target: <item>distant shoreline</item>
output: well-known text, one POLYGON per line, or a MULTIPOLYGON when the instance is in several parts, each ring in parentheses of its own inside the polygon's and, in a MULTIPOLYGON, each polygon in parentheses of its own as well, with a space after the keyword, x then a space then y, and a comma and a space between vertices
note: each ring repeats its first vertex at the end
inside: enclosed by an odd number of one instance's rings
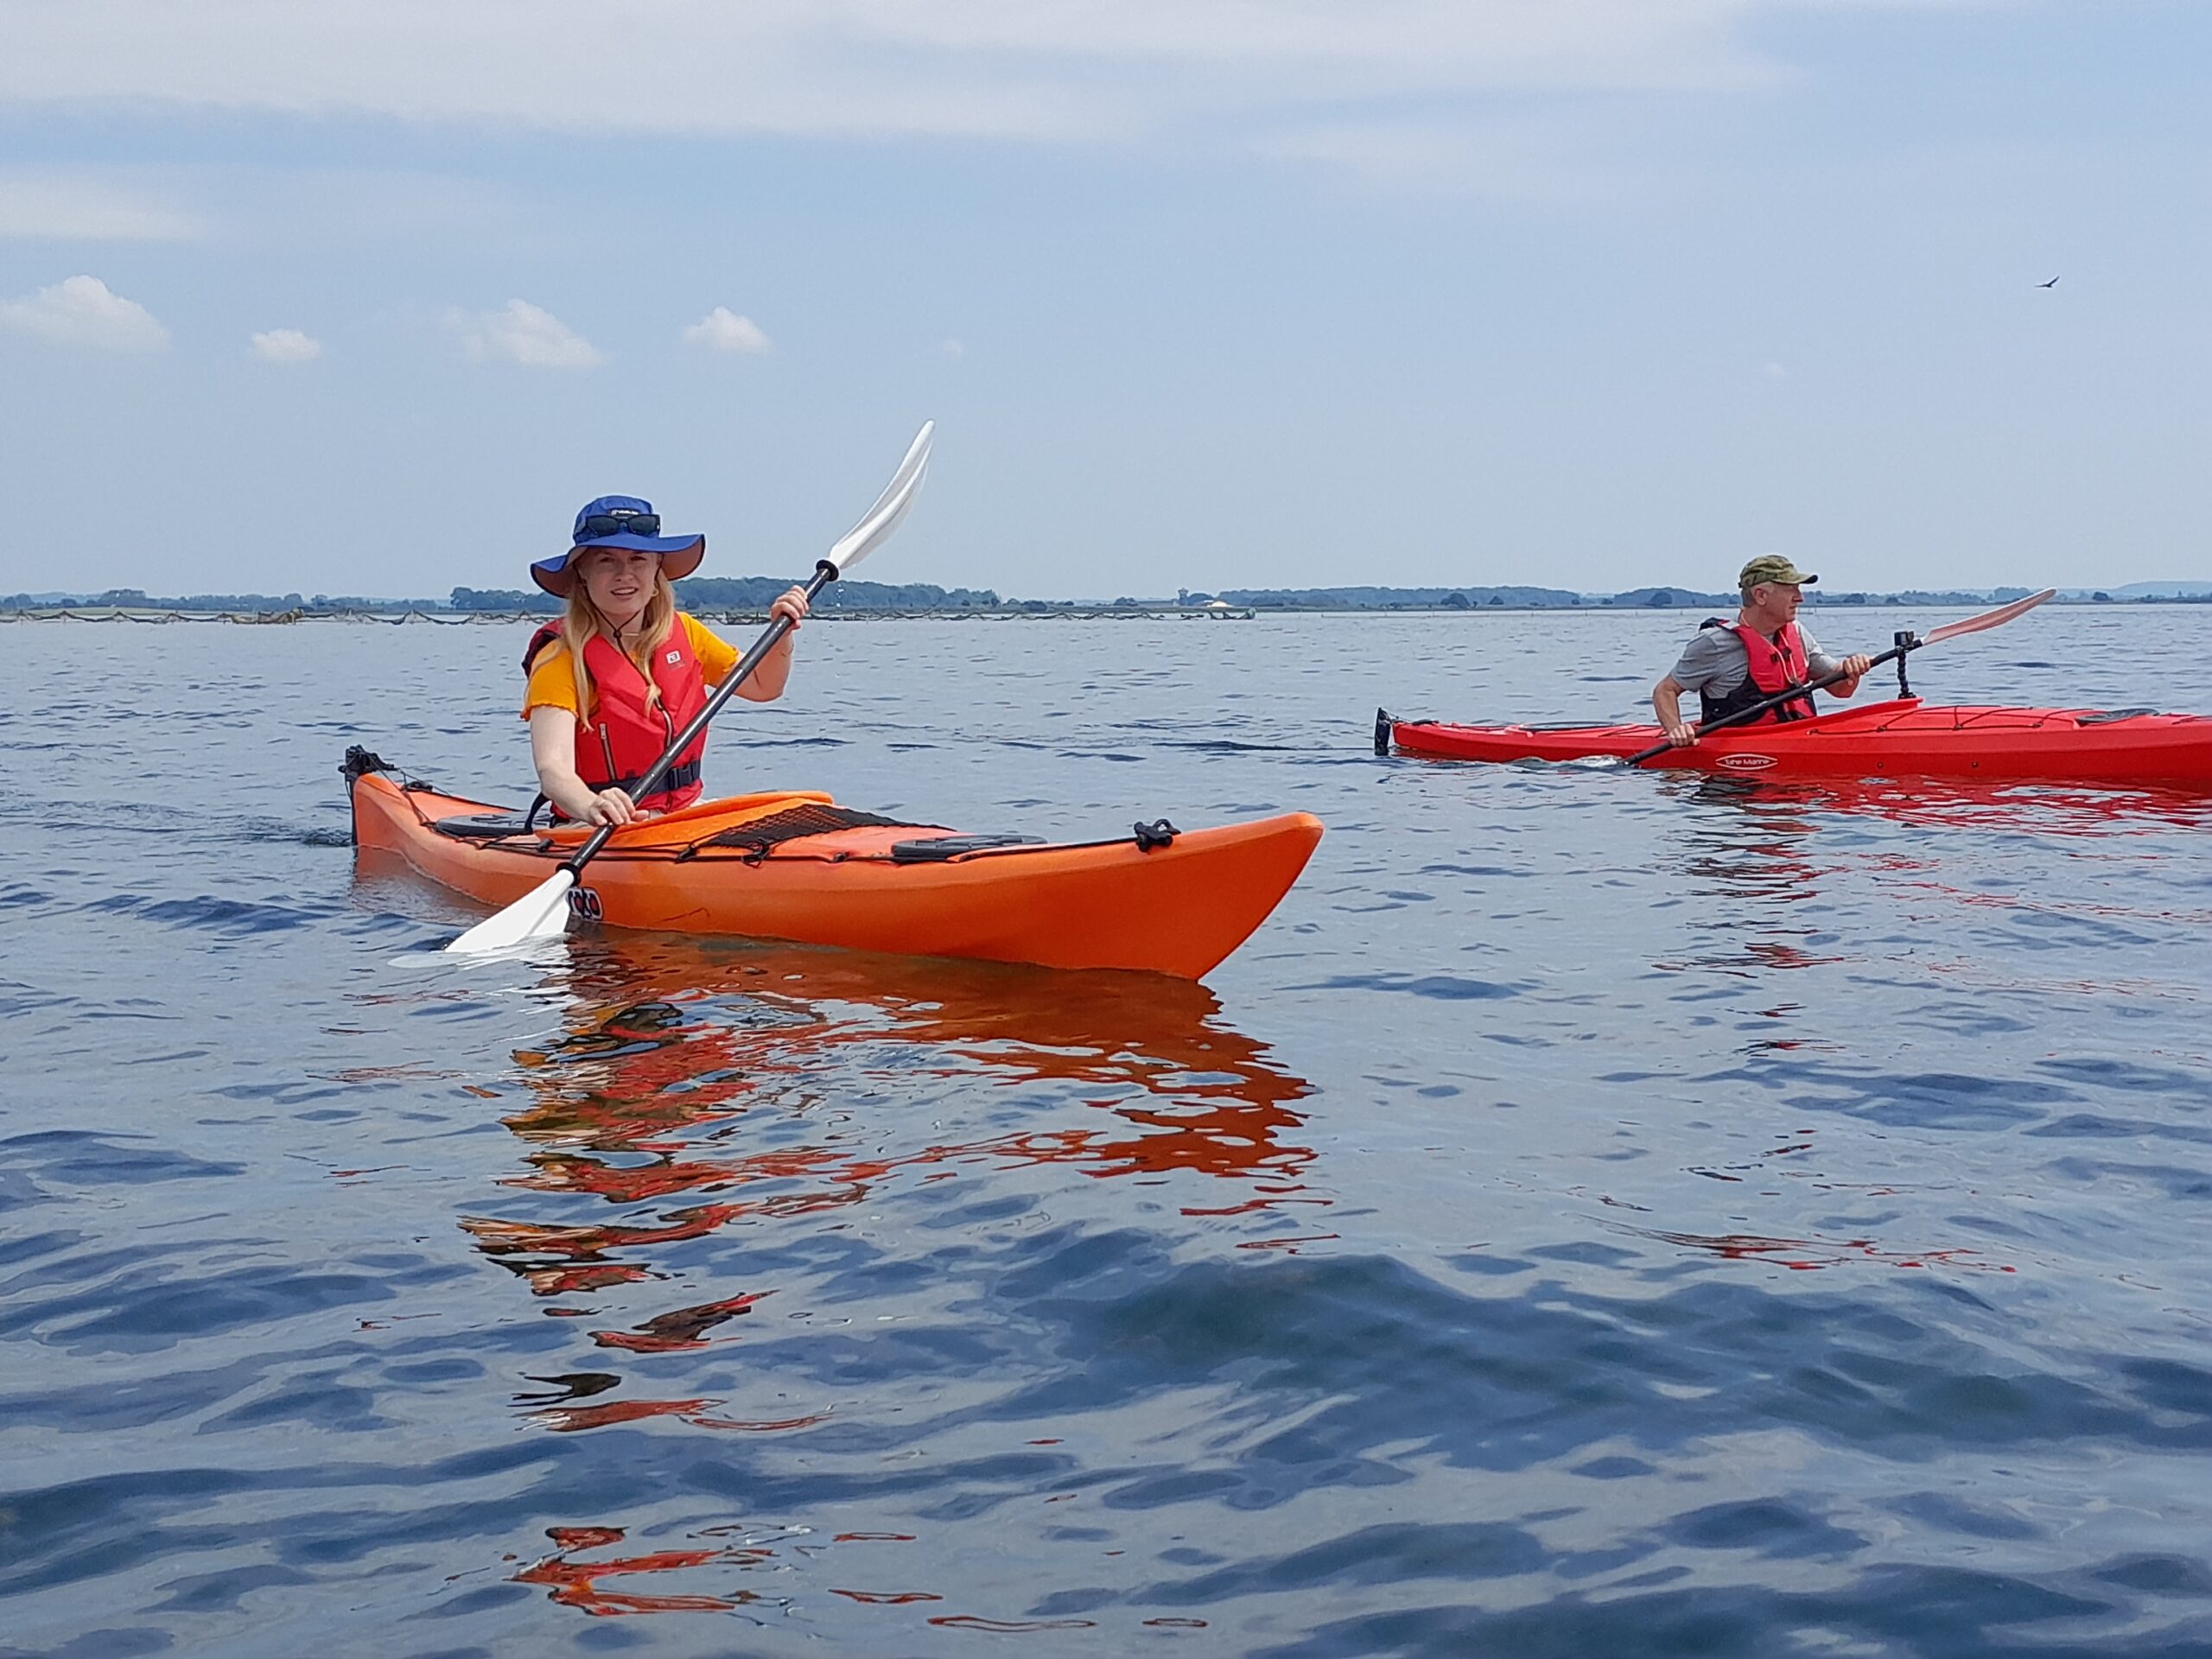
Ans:
MULTIPOLYGON (((1418 616, 1465 617, 1554 614, 1616 616, 1708 614, 1732 608, 1732 601, 1676 605, 1591 603, 1573 606, 1524 603, 1451 606, 1442 604, 1221 606, 1217 607, 1043 602, 990 607, 819 609, 813 620, 825 622, 1111 620, 1249 621, 1273 616, 1418 616)), ((217 622, 246 626, 283 626, 321 621, 458 626, 542 624, 551 619, 543 612, 392 604, 379 608, 299 606, 257 609, 239 607, 59 605, 30 607, 0 605, 0 622, 130 623, 156 625, 217 622)), ((1967 608, 2005 601, 1989 594, 1942 593, 1841 600, 1806 607, 1808 615, 1878 610, 1967 608)), ((2212 603, 2212 594, 2180 596, 2095 596, 2061 594, 2050 604, 2094 609, 2212 603)), ((733 625, 766 624, 766 608, 692 604, 684 608, 702 620, 733 625)), ((2007 597, 2025 596, 2006 588, 2007 597)))
MULTIPOLYGON (((1262 614, 1348 614, 1675 611, 1728 615, 1739 602, 1737 594, 1657 586, 1602 594, 1521 585, 1241 589, 1083 600, 1005 599, 994 590, 848 580, 830 588, 817 602, 817 614, 826 620, 1053 617, 1187 617, 1243 620, 1262 614)), ((444 598, 240 593, 158 595, 125 588, 0 594, 0 620, 12 617, 149 618, 220 614, 245 619, 355 616, 387 620, 416 616, 443 621, 556 616, 559 602, 537 590, 456 588, 444 598)), ((2035 591, 2024 586, 1980 588, 1913 588, 1879 593, 1806 589, 1806 608, 1817 613, 1865 608, 1982 607, 2014 601, 2035 591)), ((787 584, 774 577, 690 577, 677 585, 678 603, 695 615, 762 616, 787 584)), ((2059 604, 2212 603, 2212 582, 2169 581, 2060 590, 2059 604)))

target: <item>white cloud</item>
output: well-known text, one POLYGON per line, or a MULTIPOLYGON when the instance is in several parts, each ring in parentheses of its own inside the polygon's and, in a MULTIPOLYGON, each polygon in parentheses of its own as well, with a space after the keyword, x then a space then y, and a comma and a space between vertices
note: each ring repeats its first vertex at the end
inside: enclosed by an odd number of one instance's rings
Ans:
POLYGON ((307 362, 321 355, 322 348, 320 341, 301 331, 289 328, 278 328, 252 334, 249 348, 251 354, 264 361, 288 365, 307 362))
POLYGON ((1449 120, 1379 118, 1299 125, 1268 133, 1251 144, 1256 152, 1279 159, 1310 163, 1380 190, 1414 195, 1465 197, 1519 204, 1588 203, 1619 192, 1618 165, 1599 159, 1604 151, 1593 118, 1586 113, 1573 120, 1551 115, 1449 120))
POLYGON ((1787 372, 1785 366, 1780 361, 1770 360, 1764 364, 1763 372, 1767 378, 1777 379, 1786 378, 1787 372))
POLYGON ((455 320, 463 331, 465 349, 472 360, 496 359, 529 367, 569 369, 594 367, 606 360, 602 353, 546 309, 516 298, 502 311, 474 317, 457 316, 455 320))
POLYGON ((67 175, 0 172, 0 238, 92 241, 173 241, 192 239, 205 233, 207 226, 201 219, 121 183, 87 174, 67 175))
POLYGON ((321 0, 308 6, 276 0, 67 0, 67 3, 0 7, 0 105, 136 102, 345 118, 370 114, 410 121, 519 124, 577 131, 893 133, 1064 137, 1109 124, 1098 111, 1077 112, 1073 92, 1053 76, 976 60, 971 48, 898 18, 912 0, 668 1, 611 5, 604 0, 321 0), (607 64, 620 64, 624 92, 610 97, 607 64))
POLYGON ((0 56, 0 105, 129 100, 421 121, 517 122, 579 130, 930 133, 1036 138, 1112 138, 1223 118, 1269 121, 1347 101, 1474 92, 1738 87, 1772 78, 1774 65, 1754 44, 1771 21, 1815 9, 1837 12, 1957 7, 1965 0, 675 0, 614 5, 599 0, 73 0, 8 9, 0 56), (624 84, 650 91, 607 97, 607 63, 620 62, 624 84))
POLYGON ((700 321, 682 330, 684 342, 707 350, 749 354, 765 353, 772 349, 768 337, 749 317, 734 313, 725 306, 717 306, 700 321))
POLYGON ((964 355, 966 349, 963 343, 956 337, 948 337, 941 342, 939 349, 944 355, 957 358, 964 355))
POLYGON ((80 274, 19 300, 0 302, 0 325, 54 342, 125 352, 161 350, 169 343, 169 332, 140 304, 115 294, 99 278, 80 274))

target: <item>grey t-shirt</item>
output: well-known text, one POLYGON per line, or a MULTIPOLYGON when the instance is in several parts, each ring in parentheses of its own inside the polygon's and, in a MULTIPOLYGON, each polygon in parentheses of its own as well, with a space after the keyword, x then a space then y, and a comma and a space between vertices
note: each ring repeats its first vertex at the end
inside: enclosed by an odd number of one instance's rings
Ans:
MULTIPOLYGON (((1703 627, 1686 645, 1670 675, 1684 690, 1715 700, 1729 696, 1748 678, 1748 660, 1744 643, 1732 627, 1703 627)), ((1802 622, 1797 627, 1811 677, 1817 678, 1840 668, 1840 661, 1829 657, 1802 622)))

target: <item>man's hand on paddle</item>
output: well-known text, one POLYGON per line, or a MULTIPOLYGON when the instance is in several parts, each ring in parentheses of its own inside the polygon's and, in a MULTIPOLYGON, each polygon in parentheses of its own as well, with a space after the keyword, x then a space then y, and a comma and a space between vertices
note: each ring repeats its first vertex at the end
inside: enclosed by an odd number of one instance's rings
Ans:
POLYGON ((1662 677, 1653 689, 1651 701, 1656 718, 1669 743, 1675 747, 1688 747, 1695 743, 1697 736, 1694 728, 1681 716, 1680 703, 1686 689, 1670 674, 1662 677))

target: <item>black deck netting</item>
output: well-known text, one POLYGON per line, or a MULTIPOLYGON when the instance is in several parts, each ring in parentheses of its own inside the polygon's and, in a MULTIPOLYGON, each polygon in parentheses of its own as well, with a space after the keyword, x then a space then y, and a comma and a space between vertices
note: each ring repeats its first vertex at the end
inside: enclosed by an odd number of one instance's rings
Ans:
POLYGON ((790 840, 854 829, 879 827, 935 829, 939 827, 830 804, 806 804, 726 830, 700 842, 689 850, 695 853, 708 848, 727 847, 742 849, 756 857, 765 855, 771 848, 790 840))

